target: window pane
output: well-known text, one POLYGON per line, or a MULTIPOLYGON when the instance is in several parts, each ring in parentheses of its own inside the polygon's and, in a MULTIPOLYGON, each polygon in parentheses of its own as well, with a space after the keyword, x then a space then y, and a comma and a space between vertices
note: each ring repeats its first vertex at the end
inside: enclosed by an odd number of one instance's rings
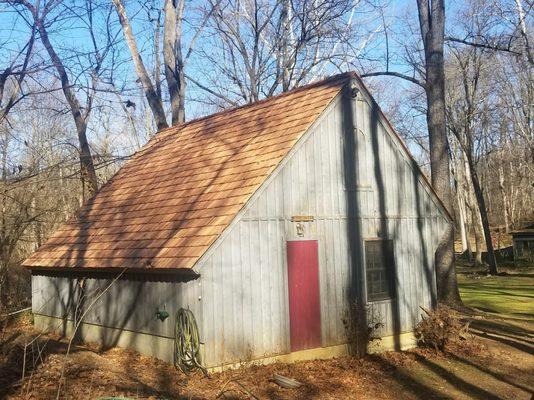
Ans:
POLYGON ((390 299, 394 297, 394 269, 393 248, 391 240, 374 240, 365 242, 366 275, 367 281, 367 296, 369 301, 373 301, 386 299, 390 299))
POLYGON ((516 243, 517 251, 516 249, 518 257, 522 257, 523 255, 523 242, 521 241, 517 241, 516 243))

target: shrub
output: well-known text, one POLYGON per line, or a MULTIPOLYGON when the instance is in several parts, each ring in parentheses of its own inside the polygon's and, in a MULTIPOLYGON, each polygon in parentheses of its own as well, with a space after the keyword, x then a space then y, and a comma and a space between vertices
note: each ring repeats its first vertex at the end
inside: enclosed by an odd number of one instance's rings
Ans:
POLYGON ((342 320, 348 341, 350 354, 357 357, 361 357, 365 355, 369 344, 374 341, 380 340, 379 331, 383 328, 382 317, 373 309, 363 305, 357 302, 353 302, 345 311, 342 320))
POLYGON ((433 348, 437 351, 445 351, 450 344, 455 343, 462 339, 466 339, 468 324, 463 325, 452 308, 442 305, 438 305, 437 309, 429 311, 421 307, 424 313, 421 320, 414 330, 414 334, 417 339, 419 346, 433 348))

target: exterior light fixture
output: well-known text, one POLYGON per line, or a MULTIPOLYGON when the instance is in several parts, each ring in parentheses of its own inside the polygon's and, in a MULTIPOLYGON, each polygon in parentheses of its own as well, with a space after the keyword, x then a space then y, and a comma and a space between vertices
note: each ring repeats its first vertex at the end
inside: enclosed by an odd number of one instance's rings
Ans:
POLYGON ((160 310, 158 309, 155 314, 157 319, 158 319, 162 322, 169 317, 169 313, 168 312, 164 310, 160 310))

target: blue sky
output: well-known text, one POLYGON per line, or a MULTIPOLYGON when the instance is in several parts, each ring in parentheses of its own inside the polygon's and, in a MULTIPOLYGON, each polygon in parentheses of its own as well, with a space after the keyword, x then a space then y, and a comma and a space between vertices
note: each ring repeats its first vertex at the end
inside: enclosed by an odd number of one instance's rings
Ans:
MULTIPOLYGON (((54 44, 64 57, 67 68, 71 73, 72 81, 77 76, 88 76, 80 73, 82 67, 70 49, 74 49, 78 52, 93 51, 90 38, 82 20, 75 21, 70 20, 60 20, 49 32, 54 44)), ((417 12, 415 0, 390 1, 385 11, 385 19, 390 26, 390 43, 392 47, 392 53, 407 43, 417 40, 417 36, 409 35, 409 26, 417 32, 417 12)), ((3 4, 0 8, 0 57, 5 60, 25 44, 29 34, 29 28, 25 19, 3 4)), ((130 55, 122 40, 116 54, 119 65, 113 75, 115 85, 122 90, 124 99, 130 98, 139 104, 142 93, 135 81, 135 75, 129 59, 130 55)), ((152 44, 148 35, 146 15, 135 2, 126 2, 128 12, 147 66, 151 65, 150 49, 152 44)), ((392 96, 413 90, 412 84, 393 77, 368 79, 368 83, 379 88, 375 95, 387 111, 389 106, 388 101, 392 96)), ((189 118, 206 114, 216 110, 194 101, 206 97, 206 93, 189 83, 187 94, 188 99, 186 112, 189 118)), ((383 33, 378 33, 370 44, 370 56, 377 58, 384 54, 383 33)), ((205 73, 202 60, 193 54, 187 73, 194 76, 205 73)), ((410 73, 410 67, 401 59, 395 58, 389 69, 410 73)), ((447 4, 449 21, 454 21, 453 15, 463 3, 450 1, 447 4)), ((118 98, 107 96, 107 100, 111 106, 118 108, 118 98)), ((191 32, 185 24, 185 44, 189 43, 191 32)), ((92 121, 94 132, 98 133, 100 121, 92 121)), ((186 3, 190 8, 203 3, 196 1, 186 3)), ((383 69, 383 65, 376 63, 367 68, 383 69)), ((38 42, 37 47, 42 57, 47 57, 38 42)), ((97 17, 96 26, 103 20, 104 12, 97 17)), ((72 0, 72 4, 78 6, 84 3, 72 0)), ((111 2, 103 2, 104 7, 111 6, 111 2)), ((412 150, 417 153, 419 149, 411 145, 412 150)), ((122 32, 116 30, 120 39, 122 39, 122 32)), ((76 81, 77 84, 83 85, 87 82, 76 81)), ((209 40, 203 44, 209 48, 209 40)), ((45 75, 41 75, 40 79, 47 79, 45 75)), ((116 17, 112 9, 112 18, 116 17)), ((0 68, 6 67, 0 63, 0 68)), ((419 127, 425 125, 418 123, 419 127)))

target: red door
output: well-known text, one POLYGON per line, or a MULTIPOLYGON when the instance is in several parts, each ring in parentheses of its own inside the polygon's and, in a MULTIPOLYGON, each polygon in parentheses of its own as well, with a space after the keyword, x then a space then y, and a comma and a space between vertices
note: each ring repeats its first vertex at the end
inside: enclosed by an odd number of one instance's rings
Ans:
POLYGON ((318 266, 318 240, 296 240, 287 242, 288 279, 290 326, 290 337, 291 351, 295 351, 312 348, 321 347, 321 327, 318 266))

